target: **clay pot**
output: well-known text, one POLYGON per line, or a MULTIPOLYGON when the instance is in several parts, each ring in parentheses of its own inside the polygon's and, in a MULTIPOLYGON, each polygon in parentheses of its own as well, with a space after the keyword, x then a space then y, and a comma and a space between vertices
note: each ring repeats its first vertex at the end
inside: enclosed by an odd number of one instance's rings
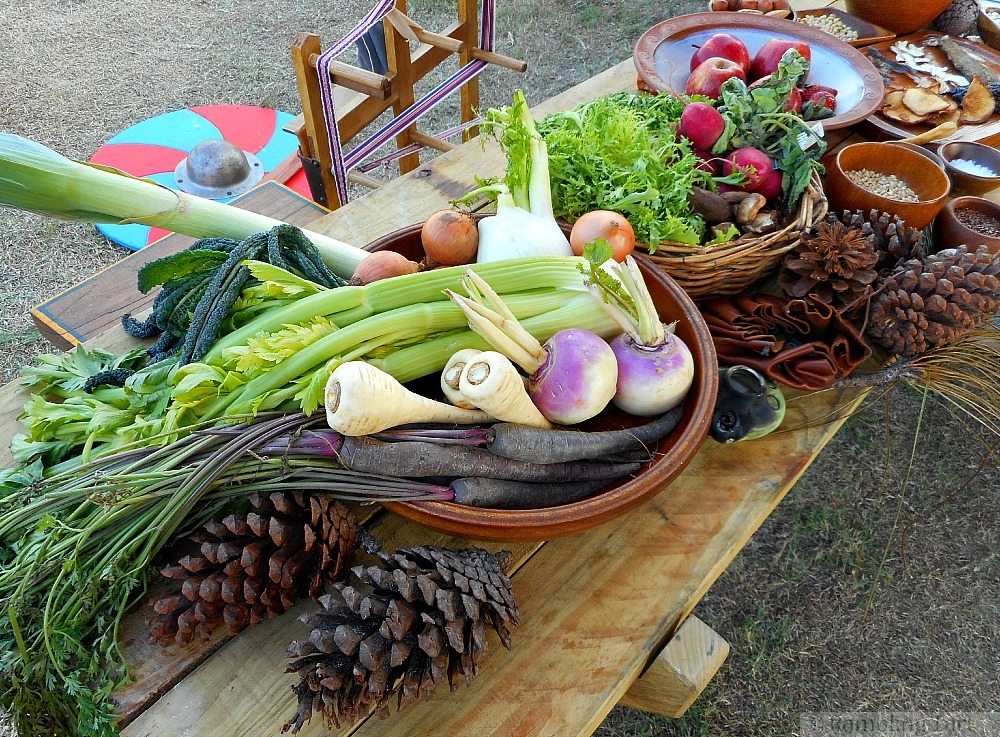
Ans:
POLYGON ((972 252, 984 244, 992 255, 1000 252, 1000 237, 984 234, 962 223, 955 211, 971 211, 986 219, 1000 222, 1000 204, 984 198, 972 196, 962 196, 949 201, 934 220, 934 240, 936 248, 943 249, 966 245, 972 252))
POLYGON ((949 6, 952 0, 844 0, 847 12, 866 21, 883 27, 899 35, 911 33, 928 25, 949 6))
POLYGON ((880 142, 862 142, 846 146, 831 157, 826 157, 826 177, 824 185, 831 207, 835 211, 854 210, 887 212, 904 220, 909 227, 922 228, 932 221, 944 205, 950 190, 950 182, 941 165, 935 165, 923 154, 898 145, 880 142), (896 176, 915 192, 920 199, 915 202, 907 202, 882 196, 863 188, 851 180, 847 173, 863 169, 896 176))

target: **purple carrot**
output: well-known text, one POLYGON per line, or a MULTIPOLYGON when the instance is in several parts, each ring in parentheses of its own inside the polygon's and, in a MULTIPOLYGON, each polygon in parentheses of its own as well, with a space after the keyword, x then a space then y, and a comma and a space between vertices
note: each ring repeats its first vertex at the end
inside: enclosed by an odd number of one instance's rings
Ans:
POLYGON ((454 492, 454 502, 469 506, 498 509, 535 509, 553 507, 571 503, 587 497, 608 485, 608 480, 588 480, 572 482, 552 482, 542 483, 482 478, 458 478, 449 485, 454 492))
POLYGON ((624 463, 620 464, 582 461, 563 463, 536 464, 501 457, 481 448, 410 441, 386 443, 366 436, 345 437, 340 453, 341 462, 349 469, 364 473, 373 473, 401 477, 483 477, 524 481, 545 482, 614 479, 641 469, 641 463, 624 463))
POLYGON ((584 459, 604 458, 613 454, 636 449, 647 449, 675 428, 684 412, 681 404, 648 423, 627 429, 592 432, 562 429, 547 430, 509 423, 494 424, 490 430, 492 437, 485 447, 492 453, 510 459, 540 464, 569 462, 584 459))

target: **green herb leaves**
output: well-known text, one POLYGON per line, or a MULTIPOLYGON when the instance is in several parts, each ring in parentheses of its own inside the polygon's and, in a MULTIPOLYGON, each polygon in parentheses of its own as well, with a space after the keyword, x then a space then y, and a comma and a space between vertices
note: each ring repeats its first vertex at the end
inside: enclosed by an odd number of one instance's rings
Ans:
POLYGON ((693 153, 689 142, 678 137, 674 129, 684 106, 684 101, 669 95, 637 95, 623 92, 609 95, 581 105, 570 111, 546 116, 537 126, 548 148, 554 214, 572 221, 588 211, 596 209, 614 210, 625 216, 633 227, 638 241, 649 244, 651 253, 661 241, 698 244, 706 227, 701 217, 694 213, 686 198, 694 186, 708 186, 709 174, 697 168, 701 160, 693 153))

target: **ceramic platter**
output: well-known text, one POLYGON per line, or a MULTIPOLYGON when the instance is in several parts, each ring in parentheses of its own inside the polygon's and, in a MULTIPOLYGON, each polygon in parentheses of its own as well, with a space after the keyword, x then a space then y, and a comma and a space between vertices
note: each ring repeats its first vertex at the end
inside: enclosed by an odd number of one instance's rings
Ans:
POLYGON ((690 60, 695 50, 713 34, 723 32, 731 33, 744 41, 752 56, 769 39, 777 37, 806 42, 811 48, 812 66, 806 84, 822 84, 837 88, 838 94, 835 115, 822 121, 824 129, 834 129, 851 125, 867 118, 881 103, 884 92, 882 78, 870 61, 855 48, 824 31, 789 20, 746 13, 720 13, 706 12, 680 16, 662 22, 652 27, 641 36, 634 49, 633 59, 641 81, 650 90, 683 93, 689 74, 690 60))
MULTIPOLYGON (((890 49, 896 42, 905 41, 925 48, 936 62, 952 71, 957 71, 940 48, 928 45, 927 42, 939 37, 941 33, 922 31, 874 45, 862 50, 866 53, 877 52, 890 60, 895 60, 895 53, 890 49)), ((993 141, 1000 133, 1000 110, 985 122, 977 125, 959 124, 957 131, 949 136, 937 139, 935 143, 940 144, 952 141, 993 141)), ((954 38, 955 42, 974 59, 995 74, 1000 75, 1000 52, 984 44, 963 38, 954 38)), ((921 134, 934 127, 929 124, 904 125, 889 119, 877 112, 868 120, 887 137, 899 139, 921 134)), ((905 88, 915 86, 915 82, 906 75, 887 71, 888 87, 905 88)))

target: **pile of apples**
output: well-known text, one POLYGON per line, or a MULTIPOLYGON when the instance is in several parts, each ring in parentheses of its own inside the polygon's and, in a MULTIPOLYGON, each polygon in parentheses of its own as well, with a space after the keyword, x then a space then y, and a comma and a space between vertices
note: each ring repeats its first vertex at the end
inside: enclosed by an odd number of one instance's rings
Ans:
MULTIPOLYGON (((807 43, 788 39, 774 38, 767 41, 753 57, 742 40, 730 33, 718 33, 711 36, 695 52, 690 61, 690 71, 685 90, 687 95, 702 95, 718 100, 721 85, 731 77, 737 77, 743 81, 752 84, 777 71, 782 55, 789 49, 796 49, 807 61, 811 61, 811 49, 807 43)), ((795 103, 790 99, 790 106, 795 103)))

